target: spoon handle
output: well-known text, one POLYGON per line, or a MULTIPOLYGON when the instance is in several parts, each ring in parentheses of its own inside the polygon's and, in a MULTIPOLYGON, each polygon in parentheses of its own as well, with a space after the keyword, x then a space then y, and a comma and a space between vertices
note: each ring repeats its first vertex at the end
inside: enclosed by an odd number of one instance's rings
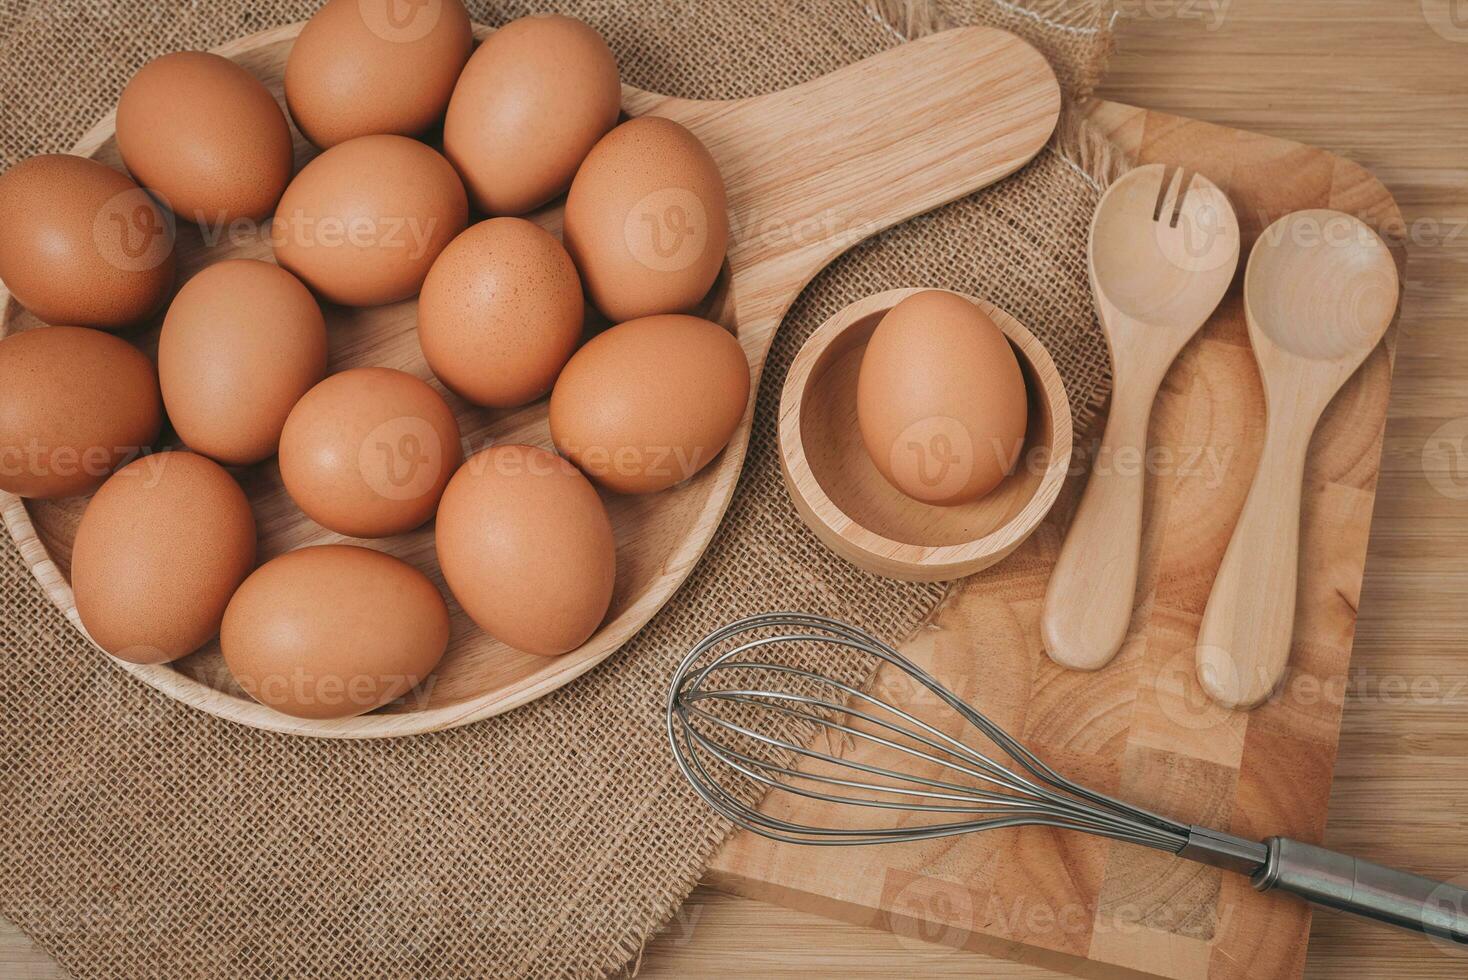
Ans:
POLYGON ((1052 660, 1071 669, 1098 670, 1111 661, 1123 644, 1132 618, 1140 557, 1148 422, 1167 364, 1158 369, 1148 366, 1145 377, 1131 376, 1114 384, 1110 411, 1082 498, 1070 525, 1047 586, 1041 621, 1044 644, 1052 660))
POLYGON ((1211 698, 1229 708, 1250 709, 1264 702, 1283 679, 1291 646, 1297 590, 1299 533, 1305 461, 1313 425, 1300 425, 1301 418, 1271 411, 1260 463, 1205 608, 1198 637, 1197 662, 1199 681, 1211 698))

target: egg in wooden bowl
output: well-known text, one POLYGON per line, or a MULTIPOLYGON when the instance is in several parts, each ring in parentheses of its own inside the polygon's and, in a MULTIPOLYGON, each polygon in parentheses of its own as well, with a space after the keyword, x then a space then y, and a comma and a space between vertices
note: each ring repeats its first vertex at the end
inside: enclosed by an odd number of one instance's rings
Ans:
POLYGON ((1072 417, 1063 381, 1045 348, 1022 323, 989 302, 942 290, 900 289, 874 294, 843 309, 813 332, 793 362, 782 393, 779 422, 782 470, 792 501, 804 521, 827 547, 864 569, 883 576, 912 581, 945 581, 969 575, 1005 558, 1037 528, 1055 502, 1069 466, 1072 452, 1072 417), (949 349, 923 349, 898 337, 886 343, 876 334, 893 313, 944 337, 949 349), (996 345, 983 332, 996 327, 1008 345, 996 345))

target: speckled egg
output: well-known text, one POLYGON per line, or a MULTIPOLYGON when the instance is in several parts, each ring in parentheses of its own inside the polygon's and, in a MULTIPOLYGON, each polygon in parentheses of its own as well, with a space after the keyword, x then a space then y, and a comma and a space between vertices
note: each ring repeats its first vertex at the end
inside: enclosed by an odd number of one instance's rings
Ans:
POLYGON ((638 117, 615 128, 596 144, 577 172, 566 200, 564 235, 566 245, 582 274, 590 300, 615 323, 654 314, 692 311, 717 279, 727 250, 729 230, 726 191, 716 163, 697 137, 678 123, 658 117, 638 117))
POLYGON ((743 416, 750 391, 749 367, 739 342, 718 324, 688 315, 659 315, 626 322, 605 331, 586 343, 565 367, 554 388, 549 407, 550 430, 557 449, 599 485, 620 493, 653 493, 683 481, 709 464, 728 443, 743 416))
POLYGON ((333 374, 311 389, 292 409, 283 428, 279 450, 280 473, 289 495, 310 518, 339 533, 364 538, 382 537, 412 530, 432 518, 448 480, 463 457, 457 420, 441 395, 420 378, 394 369, 364 366, 333 374))
POLYGON ((163 400, 174 428, 188 447, 228 465, 246 465, 275 454, 286 418, 301 396, 324 377, 327 360, 327 332, 321 310, 308 290, 290 273, 266 261, 226 260, 205 268, 182 288, 170 306, 159 338, 158 364, 163 400))
POLYGON ((568 462, 539 447, 508 445, 489 448, 470 458, 455 475, 444 495, 436 528, 436 546, 445 581, 467 614, 490 635, 516 649, 543 656, 561 655, 582 645, 597 630, 609 608, 616 572, 615 542, 608 514, 593 486, 568 462))
POLYGON ((0 175, 0 280, 22 306, 47 323, 116 330, 131 326, 151 316, 166 300, 175 276, 174 230, 169 217, 131 178, 96 161, 72 155, 50 154, 29 158, 0 175))
POLYGON ((590 26, 575 18, 553 14, 522 17, 494 31, 471 57, 455 87, 444 122, 444 151, 463 177, 477 209, 492 215, 522 215, 564 192, 594 144, 617 123, 621 94, 616 59, 603 38, 590 26))
POLYGON ((319 719, 350 717, 371 710, 402 696, 427 678, 446 651, 450 629, 447 606, 433 583, 417 569, 394 557, 358 546, 324 545, 291 551, 260 566, 237 590, 224 615, 220 641, 225 662, 242 689, 259 702, 291 716, 319 719))
POLYGON ((326 300, 349 306, 373 306, 403 300, 417 293, 439 253, 467 226, 468 206, 464 188, 452 166, 442 156, 421 142, 394 134, 359 137, 329 148, 300 171, 281 199, 270 234, 277 261, 326 300))
POLYGON ((159 435, 162 416, 157 376, 151 362, 142 352, 117 336, 85 328, 60 326, 35 328, 0 340, 0 489, 25 497, 48 498, 82 495, 96 489, 115 468, 152 445, 159 435))
POLYGON ((293 120, 308 140, 323 149, 362 135, 387 134, 418 136, 442 119, 460 72, 470 54, 472 38, 471 22, 460 0, 417 0, 403 4, 395 0, 329 0, 307 23, 291 48, 284 75, 285 96, 293 120))
POLYGON ((71 579, 78 616, 94 641, 113 656, 136 663, 164 663, 196 651, 216 635, 229 600, 254 565, 256 550, 255 525, 248 501, 236 481, 216 463, 190 452, 166 452, 142 457, 116 472, 91 499, 78 526, 72 556, 71 579))
POLYGON ((116 114, 117 147, 129 171, 144 186, 155 192, 182 219, 220 228, 237 219, 262 219, 270 215, 292 175, 293 150, 289 127, 280 106, 258 78, 233 61, 212 53, 185 50, 155 58, 138 71, 121 93, 116 114))
POLYGON ((523 218, 499 218, 477 223, 454 240, 437 259, 421 291, 418 312, 418 336, 426 361, 443 385, 470 402, 489 407, 515 407, 544 396, 577 346, 582 332, 584 305, 578 272, 558 239, 523 218))

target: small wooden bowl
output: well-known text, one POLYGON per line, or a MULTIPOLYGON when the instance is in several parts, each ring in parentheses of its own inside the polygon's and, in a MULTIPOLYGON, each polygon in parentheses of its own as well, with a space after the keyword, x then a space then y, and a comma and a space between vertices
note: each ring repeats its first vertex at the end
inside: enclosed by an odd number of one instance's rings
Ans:
POLYGON ((782 468, 789 493, 803 520, 830 549, 868 572, 909 581, 944 581, 966 576, 1004 559, 1035 530, 1056 501, 1072 456, 1072 417, 1063 382, 1047 351, 1029 330, 1004 311, 983 300, 965 296, 991 317, 1010 341, 1025 377, 1029 398, 1029 426, 1018 466, 995 490, 973 503, 949 507, 935 506, 912 499, 888 483, 873 464, 862 441, 856 415, 856 381, 867 343, 884 315, 901 300, 923 290, 912 288, 884 291, 851 304, 820 326, 809 338, 793 362, 783 390, 779 421, 782 468))

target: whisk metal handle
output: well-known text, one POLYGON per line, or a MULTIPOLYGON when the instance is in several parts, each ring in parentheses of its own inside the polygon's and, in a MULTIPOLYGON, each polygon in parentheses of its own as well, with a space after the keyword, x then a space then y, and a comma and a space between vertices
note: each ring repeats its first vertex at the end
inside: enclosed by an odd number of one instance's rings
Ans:
POLYGON ((1276 837, 1266 841, 1269 853, 1265 864, 1253 876, 1253 885, 1260 891, 1283 890, 1305 898, 1317 904, 1468 946, 1468 891, 1460 887, 1394 869, 1292 839, 1276 837))

